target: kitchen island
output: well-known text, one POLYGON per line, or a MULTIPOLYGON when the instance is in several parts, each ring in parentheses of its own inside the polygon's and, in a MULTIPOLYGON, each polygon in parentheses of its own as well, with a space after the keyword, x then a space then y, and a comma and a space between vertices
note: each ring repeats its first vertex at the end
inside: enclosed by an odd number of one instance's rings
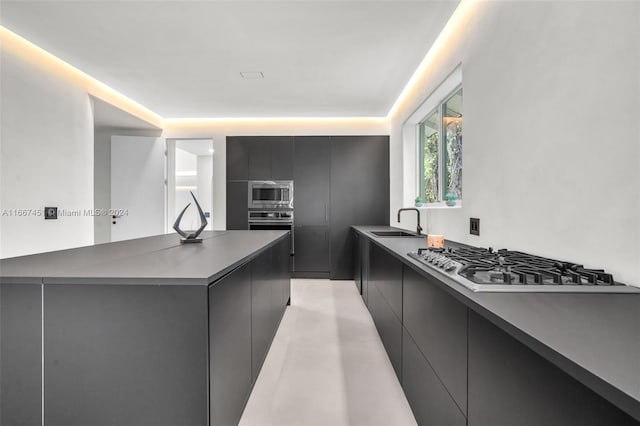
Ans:
POLYGON ((290 297, 290 234, 284 231, 227 231, 202 233, 203 243, 180 245, 178 235, 165 235, 9 259, 0 261, 0 313, 1 334, 0 423, 4 425, 177 425, 234 424, 238 421, 290 297))
MULTIPOLYGON (((502 425, 616 425, 639 424, 640 414, 640 294, 530 293, 475 293, 436 268, 429 268, 406 254, 427 246, 424 237, 379 237, 371 232, 394 230, 388 227, 356 226, 354 230, 358 252, 355 276, 363 298, 371 313, 384 345, 419 424, 502 425)), ((460 245, 447 240, 447 245, 454 248, 460 245)))

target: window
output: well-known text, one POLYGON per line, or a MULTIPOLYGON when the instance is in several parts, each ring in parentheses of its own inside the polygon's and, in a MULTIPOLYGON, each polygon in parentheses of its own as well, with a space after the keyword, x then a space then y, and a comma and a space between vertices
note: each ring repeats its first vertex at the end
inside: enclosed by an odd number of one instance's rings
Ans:
POLYGON ((420 197, 427 203, 439 202, 445 200, 448 194, 453 194, 459 201, 462 197, 462 88, 458 88, 432 111, 418 124, 419 138, 419 179, 420 197))

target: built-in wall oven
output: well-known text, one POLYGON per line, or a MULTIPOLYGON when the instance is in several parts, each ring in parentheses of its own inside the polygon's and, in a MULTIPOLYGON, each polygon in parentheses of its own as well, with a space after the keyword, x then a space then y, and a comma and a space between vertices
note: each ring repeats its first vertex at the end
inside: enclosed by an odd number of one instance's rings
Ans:
POLYGON ((254 181, 248 181, 248 209, 293 209, 293 190, 294 188, 293 181, 254 181))
POLYGON ((287 230, 291 232, 291 255, 294 255, 294 215, 292 210, 284 210, 280 211, 274 210, 263 210, 261 211, 248 211, 248 224, 250 230, 287 230))

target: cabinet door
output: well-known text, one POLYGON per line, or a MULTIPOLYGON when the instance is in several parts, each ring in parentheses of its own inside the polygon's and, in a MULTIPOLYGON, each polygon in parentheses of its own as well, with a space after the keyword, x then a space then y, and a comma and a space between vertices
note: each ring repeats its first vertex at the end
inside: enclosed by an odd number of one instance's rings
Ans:
POLYGON ((250 391, 252 382, 251 353, 252 344, 251 315, 251 281, 250 264, 245 264, 214 284, 209 289, 210 364, 210 417, 212 425, 237 424, 240 418, 250 391))
POLYGON ((274 267, 276 268, 277 274, 276 278, 279 282, 280 288, 279 292, 280 296, 279 302, 280 312, 278 322, 290 298, 290 283, 292 267, 292 257, 290 253, 291 239, 290 241, 291 235, 289 237, 277 244, 274 250, 274 267))
POLYGON ((354 260, 353 264, 354 266, 354 270, 353 274, 356 287, 361 295, 362 293, 362 278, 361 267, 362 263, 361 246, 361 238, 362 238, 358 232, 354 230, 353 233, 355 241, 354 244, 354 255, 353 253, 354 260))
POLYGON ((41 314, 42 288, 40 284, 14 284, 0 283, 0 345, 2 352, 0 359, 0 425, 37 425, 41 423, 42 368, 42 318, 41 314))
POLYGON ((402 305, 403 301, 402 296, 402 263, 392 255, 378 245, 374 243, 370 245, 369 254, 370 260, 369 281, 371 285, 372 281, 376 286, 389 305, 399 321, 402 321, 402 305))
POLYGON ((226 144, 226 168, 227 180, 247 180, 248 178, 249 150, 247 140, 242 137, 227 137, 226 144))
POLYGON ((369 306, 375 325, 398 379, 401 380, 402 358, 402 325, 391 309, 389 305, 378 289, 376 285, 372 285, 369 289, 369 306))
POLYGON ((249 157, 248 161, 249 167, 249 180, 271 180, 272 175, 271 149, 268 137, 256 137, 254 138, 248 139, 249 153, 249 157))
POLYGON ((293 158, 294 152, 293 137, 272 137, 269 142, 271 150, 271 178, 274 180, 294 180, 294 163, 293 158))
POLYGON ((424 356, 426 357, 438 376, 466 416, 467 404, 467 307, 448 294, 435 283, 433 278, 427 278, 405 265, 403 279, 403 324, 424 356))
POLYGON ((370 243, 369 238, 362 236, 361 239, 361 258, 362 264, 361 268, 362 278, 361 277, 362 285, 362 296, 364 301, 367 306, 368 304, 369 275, 370 266, 369 257, 369 253, 370 243))
POLYGON ((329 269, 329 228, 326 226, 295 226, 294 235, 295 241, 294 272, 312 272, 327 273, 329 269))
POLYGON ((247 181, 229 182, 228 180, 227 185, 227 192, 226 196, 227 202, 227 209, 226 214, 227 220, 226 229, 231 230, 248 230, 248 185, 247 181))
MULTIPOLYGON (((224 317, 223 311, 232 316, 224 321, 228 328, 211 334, 211 329, 221 322, 209 316, 208 287, 181 285, 99 285, 62 284, 44 286, 44 424, 72 426, 145 425, 156 424, 203 425, 208 421, 208 395, 220 396, 220 388, 210 394, 208 372, 225 383, 222 387, 229 397, 235 389, 231 386, 241 378, 227 363, 221 368, 210 360, 229 359, 231 353, 241 352, 235 346, 242 327, 235 315, 239 307, 234 304, 239 286, 232 284, 225 289, 235 294, 219 305, 214 303, 210 312, 224 317), (220 358, 210 352, 211 348, 222 352, 220 358)), ((244 344, 249 343, 249 330, 246 326, 244 344)), ((248 295, 243 304, 248 306, 248 295)))
POLYGON ((638 425, 635 420, 546 360, 473 311, 469 311, 469 357, 468 362, 469 390, 468 426, 507 426, 530 425, 567 426, 590 425, 638 425))
POLYGON ((294 193, 295 221, 297 225, 328 225, 330 180, 330 137, 296 137, 294 147, 294 193))
MULTIPOLYGON (((465 417, 440 381, 438 377, 422 354, 409 334, 403 328, 402 349, 402 384, 404 392, 411 407, 418 424, 422 425, 465 426, 467 421, 465 417)), ((496 408, 502 408, 503 404, 499 404, 496 408)), ((533 425, 538 423, 529 423, 533 425)))
POLYGON ((276 329, 278 320, 276 310, 282 296, 278 286, 278 282, 275 275, 277 266, 273 262, 273 249, 268 249, 251 262, 251 313, 252 357, 252 378, 253 382, 257 377, 276 329))
POLYGON ((353 237, 349 230, 352 225, 389 225, 389 151, 388 136, 331 136, 331 183, 330 187, 331 261, 331 279, 353 279, 352 252, 353 237))

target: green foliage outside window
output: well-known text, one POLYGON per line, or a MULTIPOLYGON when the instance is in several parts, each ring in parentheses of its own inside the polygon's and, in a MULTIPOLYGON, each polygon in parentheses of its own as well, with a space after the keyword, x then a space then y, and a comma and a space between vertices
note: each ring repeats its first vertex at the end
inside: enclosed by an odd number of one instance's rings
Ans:
POLYGON ((446 134, 447 162, 446 166, 447 176, 446 178, 447 186, 446 192, 453 194, 460 200, 462 197, 462 125, 458 123, 452 122, 446 126, 446 134))
POLYGON ((460 88, 441 104, 419 124, 419 141, 420 195, 427 204, 444 200, 444 194, 452 194, 458 199, 462 199, 462 89, 460 88))
POLYGON ((437 131, 424 138, 423 159, 423 172, 422 181, 424 182, 423 197, 426 202, 434 202, 438 200, 438 155, 439 133, 437 131))

